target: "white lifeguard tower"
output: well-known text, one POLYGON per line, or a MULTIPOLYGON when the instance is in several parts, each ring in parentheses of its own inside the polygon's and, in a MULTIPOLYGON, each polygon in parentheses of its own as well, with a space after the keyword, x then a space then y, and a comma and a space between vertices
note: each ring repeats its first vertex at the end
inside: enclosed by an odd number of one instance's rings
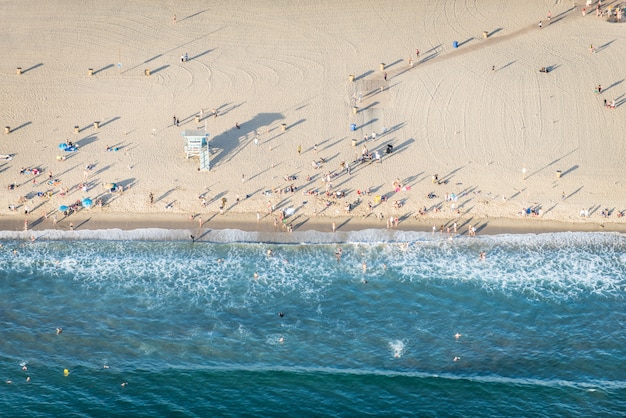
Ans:
POLYGON ((185 140, 185 144, 184 149, 187 159, 193 156, 198 156, 200 161, 200 170, 210 170, 209 147, 208 138, 209 134, 203 130, 186 130, 181 133, 185 140))

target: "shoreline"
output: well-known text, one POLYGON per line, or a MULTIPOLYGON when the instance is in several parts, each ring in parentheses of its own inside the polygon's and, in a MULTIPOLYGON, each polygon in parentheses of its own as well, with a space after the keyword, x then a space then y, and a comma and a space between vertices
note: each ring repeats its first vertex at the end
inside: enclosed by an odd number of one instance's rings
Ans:
MULTIPOLYGON (((292 234, 279 225, 275 227, 273 221, 264 217, 257 223, 254 214, 230 213, 221 214, 217 213, 204 214, 203 223, 200 228, 199 218, 179 213, 94 213, 85 210, 61 219, 54 226, 51 218, 45 219, 41 217, 29 223, 28 235, 24 233, 24 237, 36 237, 37 232, 56 230, 60 232, 81 231, 101 231, 110 230, 133 231, 151 229, 186 231, 200 237, 212 231, 236 230, 244 232, 259 233, 259 237, 271 237, 271 241, 282 242, 290 242, 294 240, 285 238, 292 234)), ((452 230, 455 219, 427 217, 418 219, 410 218, 399 222, 397 227, 387 228, 385 220, 380 220, 373 217, 309 217, 301 215, 287 218, 293 225, 293 232, 299 236, 308 232, 317 232, 337 236, 335 242, 347 242, 348 233, 370 230, 432 233, 435 225, 436 234, 446 233, 448 226, 452 230), (336 226, 336 232, 331 231, 333 222, 336 226)), ((476 235, 537 234, 568 232, 607 232, 626 233, 626 224, 611 222, 564 222, 538 218, 475 218, 457 219, 457 236, 469 236, 468 226, 473 225, 476 229, 476 235)), ((1 216, 0 221, 0 231, 9 232, 24 232, 23 225, 24 217, 16 216, 1 216)))

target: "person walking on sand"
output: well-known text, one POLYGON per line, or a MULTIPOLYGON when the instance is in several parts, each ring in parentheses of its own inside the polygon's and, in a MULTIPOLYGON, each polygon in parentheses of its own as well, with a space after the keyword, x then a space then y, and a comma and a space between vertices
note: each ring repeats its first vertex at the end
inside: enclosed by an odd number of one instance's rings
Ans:
POLYGON ((387 72, 385 72, 384 75, 384 80, 387 81, 387 72))
POLYGON ((416 49, 416 57, 419 58, 420 51, 418 50, 420 49, 416 49))

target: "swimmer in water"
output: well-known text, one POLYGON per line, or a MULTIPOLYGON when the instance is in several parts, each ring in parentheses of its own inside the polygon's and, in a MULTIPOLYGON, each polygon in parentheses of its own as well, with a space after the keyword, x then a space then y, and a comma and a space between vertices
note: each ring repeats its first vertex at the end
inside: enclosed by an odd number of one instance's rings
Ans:
POLYGON ((59 327, 57 327, 56 330, 56 334, 58 335, 62 333, 63 332, 63 328, 59 327))
POLYGON ((270 249, 268 249, 267 252, 267 256, 270 257, 273 255, 273 251, 270 249))
POLYGON ((283 342, 284 344, 284 338, 282 337, 280 337, 278 341, 278 342, 282 344, 283 342))
POLYGON ((486 258, 486 253, 485 251, 481 251, 479 255, 479 259, 481 260, 485 260, 486 258))
POLYGON ((337 261, 338 262, 340 261, 342 254, 342 248, 337 248, 337 251, 336 249, 335 254, 337 261))
POLYGON ((255 271, 254 275, 254 279, 257 280, 259 276, 257 271, 256 273, 255 271))
POLYGON ((363 261, 362 266, 363 273, 366 273, 367 269, 367 265, 365 261, 364 263, 363 261))
POLYGON ((283 312, 279 312, 278 315, 281 319, 282 318, 284 317, 284 313, 283 312))
POLYGON ((455 356, 453 359, 454 362, 456 362, 460 360, 460 357, 459 356, 455 356))
POLYGON ((458 340, 462 335, 463 334, 457 333, 453 336, 456 337, 454 338, 458 340))

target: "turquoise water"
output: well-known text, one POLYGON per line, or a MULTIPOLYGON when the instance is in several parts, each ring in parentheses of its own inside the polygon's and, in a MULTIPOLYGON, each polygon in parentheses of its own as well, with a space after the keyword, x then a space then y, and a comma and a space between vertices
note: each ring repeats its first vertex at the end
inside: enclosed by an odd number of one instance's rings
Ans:
POLYGON ((387 231, 364 231, 350 235, 351 243, 331 244, 332 236, 311 232, 290 238, 294 244, 245 243, 259 237, 239 231, 220 231, 202 237, 218 242, 191 242, 181 239, 187 232, 155 231, 105 231, 57 236, 48 231, 32 243, 17 233, 5 234, 0 254, 1 380, 0 405, 1 416, 327 416, 623 416, 626 410, 626 310, 626 238, 618 234, 576 233, 463 237, 449 239, 440 235, 405 233, 390 238, 387 231), (339 263, 334 256, 337 246, 344 250, 339 263), (479 251, 487 251, 487 260, 479 260, 479 251))

